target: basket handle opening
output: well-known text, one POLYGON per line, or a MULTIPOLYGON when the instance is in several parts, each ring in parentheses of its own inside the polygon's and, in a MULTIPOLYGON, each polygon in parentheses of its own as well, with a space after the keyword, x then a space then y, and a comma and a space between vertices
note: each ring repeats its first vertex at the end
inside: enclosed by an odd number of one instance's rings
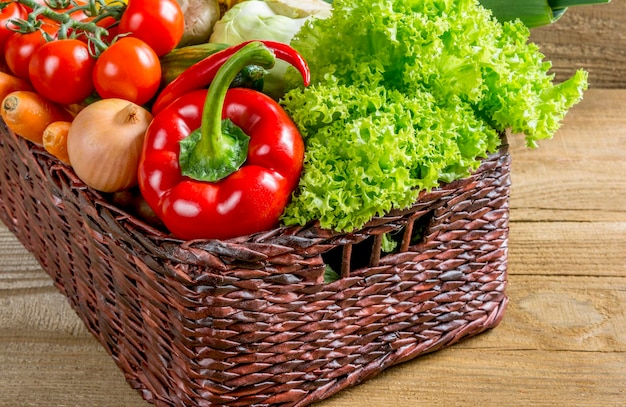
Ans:
POLYGON ((424 214, 416 213, 409 220, 403 229, 402 239, 399 245, 399 250, 395 253, 403 253, 409 251, 410 247, 416 246, 424 242, 429 227, 432 223, 435 215, 435 210, 432 210, 424 214))
POLYGON ((408 218, 404 226, 393 232, 371 234, 361 241, 348 243, 337 246, 322 255, 323 261, 342 278, 350 277, 353 271, 367 267, 378 267, 382 257, 407 252, 413 247, 423 242, 434 216, 434 211, 428 212, 419 212, 408 218))
POLYGON ((353 270, 369 266, 370 261, 370 257, 374 256, 375 236, 369 236, 359 243, 347 243, 337 246, 322 254, 322 258, 327 267, 329 267, 341 278, 349 278, 353 270))

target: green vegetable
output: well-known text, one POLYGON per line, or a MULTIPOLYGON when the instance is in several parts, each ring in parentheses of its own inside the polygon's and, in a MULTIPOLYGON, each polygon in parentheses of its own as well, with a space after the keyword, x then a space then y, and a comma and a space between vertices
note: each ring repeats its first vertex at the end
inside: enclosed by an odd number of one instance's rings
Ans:
POLYGON ((534 27, 551 24, 557 20, 561 15, 561 13, 556 15, 546 0, 535 0, 513 1, 509 2, 500 0, 480 0, 480 3, 485 7, 492 10, 493 14, 501 21, 510 21, 519 18, 523 23, 529 27, 534 27))
POLYGON ((555 85, 538 47, 528 43, 529 29, 519 21, 500 23, 484 8, 471 0, 334 0, 332 17, 325 20, 310 20, 291 43, 308 61, 312 74, 312 87, 291 89, 281 102, 300 129, 306 144, 305 168, 299 186, 282 219, 288 225, 303 224, 318 218, 322 227, 345 231, 360 227, 374 216, 411 205, 420 192, 467 175, 479 166, 480 159, 496 149, 500 142, 499 134, 509 128, 514 132, 525 134, 527 145, 535 146, 537 140, 552 137, 568 109, 579 101, 586 86, 587 72, 579 71, 568 81, 555 85))
MULTIPOLYGON (((223 17, 215 25, 210 39, 210 43, 221 43, 231 45, 236 45, 249 40, 270 40, 288 44, 310 16, 293 18, 279 13, 273 3, 259 0, 249 0, 237 4, 228 10, 223 17)), ((276 98, 284 95, 284 86, 283 77, 289 64, 283 61, 277 61, 275 67, 271 69, 265 79, 263 91, 276 98)))
POLYGON ((397 247, 398 246, 398 242, 394 240, 393 239, 389 234, 390 233, 386 233, 382 235, 381 249, 383 253, 390 253, 394 251, 397 247))
POLYGON ((325 269, 324 278, 324 283, 328 284, 337 281, 342 277, 330 267, 332 266, 326 265, 325 269))
POLYGON ((288 43, 305 22, 307 18, 292 18, 278 14, 273 10, 267 2, 260 0, 249 0, 237 4, 228 10, 222 19, 217 22, 214 28, 210 41, 213 42, 235 45, 248 40, 257 39, 264 39, 288 43))
POLYGON ((530 28, 551 24, 559 19, 568 7, 579 5, 586 5, 604 3, 610 2, 610 0, 526 0, 522 1, 516 0, 509 1, 497 0, 479 0, 484 7, 491 9, 494 15, 501 21, 510 21, 518 18, 526 25, 530 28))
MULTIPOLYGON (((203 43, 205 44, 190 45, 175 49, 160 58, 161 66, 161 85, 165 87, 182 74, 191 66, 220 51, 224 50, 229 45, 216 43, 203 43)), ((267 72, 264 68, 256 65, 248 65, 238 73, 230 87, 246 87, 260 91, 262 91, 264 83, 264 78, 267 72)))

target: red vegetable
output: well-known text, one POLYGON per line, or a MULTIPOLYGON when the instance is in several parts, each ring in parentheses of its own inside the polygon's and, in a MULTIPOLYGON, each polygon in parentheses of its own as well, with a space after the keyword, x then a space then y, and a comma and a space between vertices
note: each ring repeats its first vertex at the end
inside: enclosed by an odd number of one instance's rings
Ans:
POLYGON ((240 49, 222 66, 208 90, 196 90, 182 96, 156 115, 147 131, 139 166, 139 184, 143 197, 172 234, 182 239, 225 239, 270 229, 275 227, 299 180, 304 153, 303 141, 295 125, 276 101, 261 93, 247 88, 228 89, 230 83, 239 71, 249 64, 271 67, 275 60, 273 53, 261 42, 253 42, 240 49))
POLYGON ((13 21, 16 19, 25 19, 28 15, 20 3, 11 2, 0 9, 0 49, 4 48, 4 45, 10 36, 14 33, 17 28, 13 21))
POLYGON ((149 101, 157 93, 161 79, 161 66, 157 55, 149 45, 140 39, 132 37, 123 37, 112 44, 98 57, 93 70, 93 81, 96 90, 102 98, 120 98, 141 105, 149 101))
MULTIPOLYGON (((189 67, 179 76, 170 83, 161 91, 154 104, 151 110, 155 115, 179 97, 194 90, 202 89, 207 86, 212 82, 220 67, 234 54, 252 41, 248 41, 225 49, 210 55, 206 58, 189 67)), ((299 71, 303 78, 304 85, 308 87, 310 80, 310 73, 306 61, 291 47, 287 44, 271 41, 260 40, 255 42, 260 42, 273 51, 276 57, 289 63, 295 67, 299 71)))
POLYGON ((34 87, 41 95, 50 100, 65 105, 80 103, 93 93, 94 88, 92 77, 95 61, 89 53, 87 44, 77 39, 62 39, 46 43, 37 49, 29 61, 29 78, 34 87))
POLYGON ((129 0, 128 5, 123 14, 119 24, 119 33, 128 33, 133 37, 141 39, 149 45, 155 52, 159 56, 163 55, 175 48, 182 38, 184 31, 184 15, 180 6, 176 0, 129 0))
POLYGON ((23 79, 29 80, 29 64, 32 57, 37 50, 46 43, 46 39, 43 33, 44 31, 54 37, 59 26, 53 25, 45 24, 40 27, 42 28, 32 32, 26 33, 15 32, 8 38, 5 44, 5 58, 7 65, 14 75, 23 79))

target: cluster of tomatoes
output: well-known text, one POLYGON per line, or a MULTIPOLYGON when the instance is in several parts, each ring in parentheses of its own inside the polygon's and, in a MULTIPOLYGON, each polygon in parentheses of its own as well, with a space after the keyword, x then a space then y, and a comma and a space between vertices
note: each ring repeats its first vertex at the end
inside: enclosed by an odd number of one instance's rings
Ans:
POLYGON ((161 68, 159 57, 172 50, 182 38, 184 27, 184 18, 182 10, 176 0, 129 0, 127 5, 123 0, 84 0, 56 1, 63 7, 54 9, 50 0, 18 1, 1 2, 0 31, 0 50, 4 65, 14 75, 30 82, 36 91, 49 100, 65 105, 80 103, 95 93, 102 98, 122 98, 141 105, 152 99, 158 90, 161 79, 161 68), (116 16, 93 15, 89 12, 88 1, 95 10, 104 11, 110 6, 117 6, 121 12, 116 16), (65 23, 42 12, 41 6, 71 18, 65 23), (30 32, 18 30, 20 21, 30 20, 35 23, 35 29, 30 32), (34 2, 34 8, 28 6, 34 2))

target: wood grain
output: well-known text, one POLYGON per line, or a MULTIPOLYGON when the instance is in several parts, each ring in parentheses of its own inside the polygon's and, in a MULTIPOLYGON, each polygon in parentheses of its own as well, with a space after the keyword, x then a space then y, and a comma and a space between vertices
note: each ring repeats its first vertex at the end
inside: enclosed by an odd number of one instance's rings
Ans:
POLYGON ((525 148, 522 136, 509 137, 513 159, 513 175, 512 206, 518 220, 528 221, 554 219, 565 221, 626 221, 626 194, 621 193, 626 189, 626 161, 623 156, 626 151, 626 101, 623 90, 601 90, 590 89, 585 95, 582 103, 571 110, 564 120, 562 131, 552 140, 541 141, 538 150, 525 148))
POLYGON ((553 69, 559 81, 569 77, 578 68, 584 68, 590 72, 590 86, 598 88, 626 88, 626 20, 626 2, 622 0, 613 0, 609 4, 572 7, 554 24, 544 27, 533 29, 530 39, 540 45, 542 51, 553 64, 553 69))
POLYGON ((625 395, 622 384, 626 381, 623 366, 626 362, 626 356, 622 353, 617 355, 595 352, 571 352, 567 359, 557 352, 536 350, 530 351, 508 351, 479 349, 471 350, 457 348, 444 352, 423 357, 418 365, 397 367, 384 372, 382 376, 360 387, 347 390, 319 406, 329 407, 395 406, 399 407, 436 406, 568 406, 598 406, 615 407, 622 406, 625 395))

